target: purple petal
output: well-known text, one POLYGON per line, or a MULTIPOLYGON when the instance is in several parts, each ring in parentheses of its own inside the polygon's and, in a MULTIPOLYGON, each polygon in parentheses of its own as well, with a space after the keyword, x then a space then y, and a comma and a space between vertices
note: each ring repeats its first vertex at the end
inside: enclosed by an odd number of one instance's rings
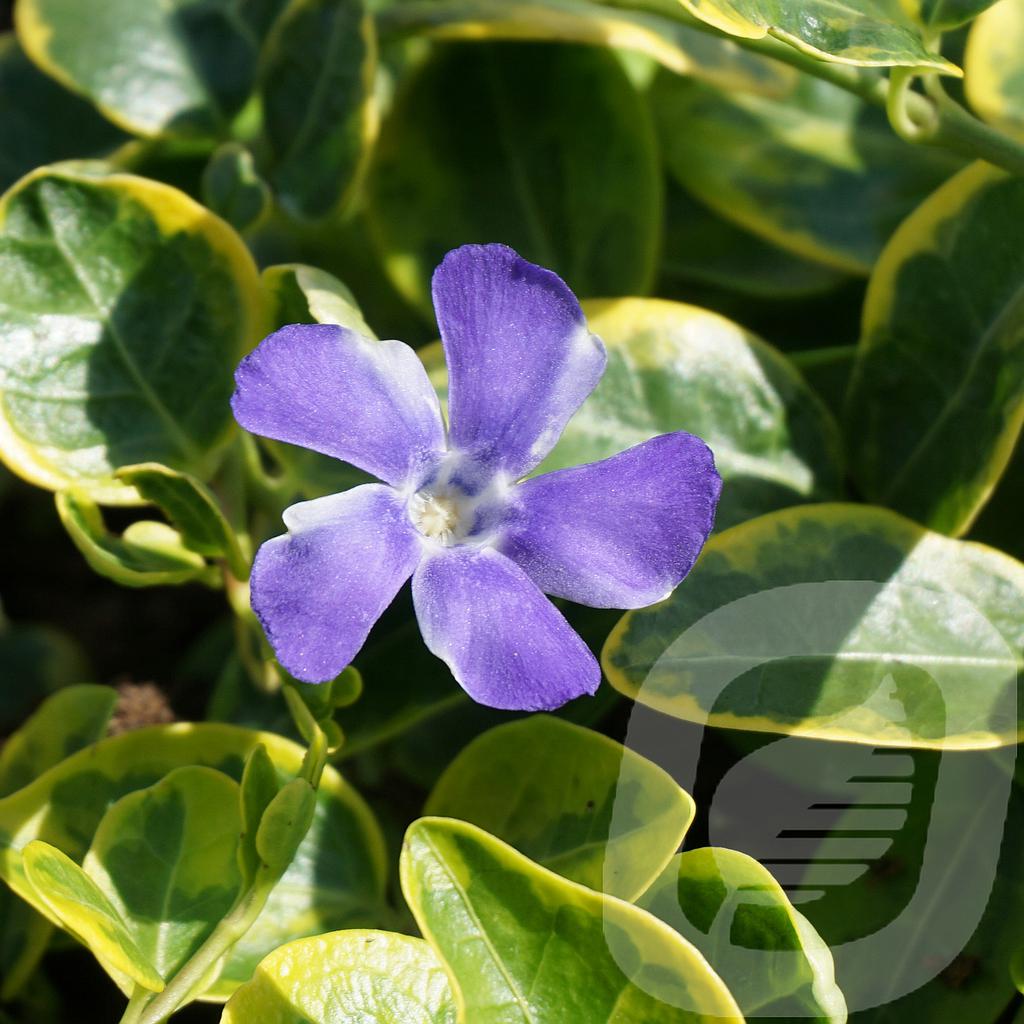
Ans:
POLYGON ((294 505, 283 514, 290 533, 267 542, 257 552, 251 579, 251 603, 281 664, 295 677, 306 682, 323 682, 336 676, 357 654, 371 628, 415 568, 421 556, 421 540, 407 517, 403 500, 390 488, 380 484, 368 484, 334 495, 294 505))
POLYGON ((576 297, 558 276, 519 257, 512 249, 501 245, 467 245, 448 253, 433 276, 433 300, 448 365, 450 438, 452 446, 474 455, 481 462, 518 478, 537 465, 554 446, 571 416, 595 387, 605 367, 604 344, 589 332, 576 297))
POLYGON ((536 477, 522 483, 513 491, 516 507, 499 548, 528 574, 542 591, 593 607, 633 608, 652 604, 666 597, 691 569, 712 528, 721 485, 711 451, 701 439, 685 432, 661 435, 606 460, 536 477))
POLYGON ((437 396, 414 350, 398 341, 372 341, 342 327, 319 325, 287 325, 269 336, 237 367, 232 407, 238 423, 253 433, 305 447, 350 463, 396 486, 417 472, 444 448, 444 430, 437 396))
POLYGON ((600 670, 594 656, 556 608, 517 566, 494 550, 459 546, 438 550, 423 561, 413 577, 413 597, 421 631, 429 649, 448 664, 457 681, 476 702, 493 707, 514 710, 551 710, 578 696, 594 693, 600 682, 600 670))

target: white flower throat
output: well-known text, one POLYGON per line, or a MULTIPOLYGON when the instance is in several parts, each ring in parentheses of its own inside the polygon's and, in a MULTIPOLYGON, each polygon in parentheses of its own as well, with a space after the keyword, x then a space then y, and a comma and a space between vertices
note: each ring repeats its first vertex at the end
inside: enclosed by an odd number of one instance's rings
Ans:
POLYGON ((414 525, 421 534, 444 545, 456 543, 467 535, 474 517, 470 510, 465 508, 466 501, 450 489, 432 492, 424 490, 413 495, 409 503, 409 515, 414 525))

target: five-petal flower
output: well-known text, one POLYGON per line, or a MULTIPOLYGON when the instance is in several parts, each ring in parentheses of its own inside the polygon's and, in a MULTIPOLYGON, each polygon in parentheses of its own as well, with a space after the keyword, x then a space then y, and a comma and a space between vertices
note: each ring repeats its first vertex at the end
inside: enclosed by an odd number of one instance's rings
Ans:
POLYGON ((438 399, 414 350, 398 341, 373 341, 333 325, 291 325, 271 334, 239 365, 232 405, 239 424, 256 434, 299 445, 351 463, 383 481, 292 506, 283 514, 288 533, 261 546, 252 569, 252 604, 282 665, 299 679, 317 683, 336 676, 358 652, 375 622, 410 576, 416 613, 426 643, 476 701, 501 709, 552 709, 599 686, 600 669, 592 653, 545 594, 597 607, 635 608, 663 599, 688 573, 712 528, 721 483, 705 442, 683 431, 661 435, 604 461, 521 480, 549 454, 570 418, 599 381, 606 362, 605 346, 589 331, 576 297, 556 274, 528 262, 503 245, 467 245, 449 253, 434 273, 433 298, 449 372, 449 426, 446 432, 438 399))

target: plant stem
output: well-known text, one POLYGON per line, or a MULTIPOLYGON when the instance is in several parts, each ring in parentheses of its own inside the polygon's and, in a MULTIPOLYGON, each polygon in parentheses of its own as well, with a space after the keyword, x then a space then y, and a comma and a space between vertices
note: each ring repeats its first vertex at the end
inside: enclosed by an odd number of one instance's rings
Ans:
MULTIPOLYGON (((899 90, 896 129, 907 141, 941 147, 972 159, 981 159, 1014 173, 1024 175, 1024 145, 977 119, 933 83, 925 96, 909 88, 916 69, 894 68, 892 72, 899 90)), ((408 0, 377 13, 378 29, 382 36, 429 35, 451 38, 491 39, 560 38, 533 26, 547 15, 550 21, 551 7, 536 0, 523 0, 511 6, 499 0, 408 0)), ((642 14, 649 28, 660 21, 669 31, 674 22, 732 42, 735 46, 783 63, 854 94, 882 109, 893 104, 887 78, 874 69, 818 59, 770 36, 754 39, 730 36, 690 15, 680 6, 677 12, 662 4, 647 8, 641 3, 631 14, 642 14)), ((594 21, 599 18, 613 24, 617 15, 625 18, 626 10, 593 5, 593 11, 582 1, 560 4, 564 41, 595 42, 594 21), (580 30, 573 36, 568 13, 576 9, 580 30)))
POLYGON ((138 1024, 142 1012, 155 994, 139 985, 135 985, 132 992, 129 1002, 119 1024, 138 1024))

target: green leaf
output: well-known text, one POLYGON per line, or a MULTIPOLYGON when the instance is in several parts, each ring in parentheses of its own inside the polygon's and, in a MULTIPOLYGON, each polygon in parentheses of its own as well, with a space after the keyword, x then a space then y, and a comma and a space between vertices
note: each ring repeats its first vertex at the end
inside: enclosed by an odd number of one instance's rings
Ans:
MULTIPOLYGON (((199 724, 145 728, 114 737, 70 757, 26 787, 0 801, 0 875, 19 895, 36 904, 34 890, 26 883, 20 850, 33 839, 44 839, 77 861, 84 857, 106 810, 123 796, 152 785, 182 765, 201 765, 221 771, 237 781, 253 748, 264 744, 282 782, 295 776, 302 765, 303 748, 279 736, 225 725, 199 724)), ((289 868, 271 894, 266 906, 250 931, 237 943, 206 998, 223 999, 250 977, 257 963, 269 952, 294 937, 365 924, 380 912, 386 870, 382 837, 373 815, 362 800, 329 765, 320 784, 313 824, 289 868)))
POLYGON ((1024 218, 1024 183, 980 162, 957 175, 909 217, 889 243, 872 276, 864 308, 863 330, 848 401, 848 433, 852 467, 867 498, 898 510, 932 528, 955 536, 967 531, 1009 461, 1024 420, 1024 250, 1005 229, 1024 218))
POLYGON ((377 117, 372 105, 376 60, 375 28, 362 0, 293 0, 273 27, 260 58, 260 93, 264 117, 264 138, 268 151, 268 176, 285 208, 298 218, 325 218, 342 204, 351 191, 376 129, 377 117))
MULTIPOLYGON (((954 29, 970 21, 994 4, 997 0, 912 0, 911 9, 916 4, 915 16, 921 23, 932 31, 954 29)), ((966 78, 966 64, 964 72, 966 78)))
POLYGON ((21 182, 0 201, 0 257, 5 269, 0 285, 0 454, 12 469, 33 483, 56 490, 75 485, 103 504, 137 502, 133 489, 111 479, 117 467, 153 461, 208 478, 232 424, 228 402, 235 365, 263 329, 258 273, 244 244, 227 225, 174 188, 130 175, 94 173, 79 166, 41 168, 21 182))
POLYGON ((558 272, 579 295, 643 294, 651 284, 658 243, 661 198, 655 138, 644 103, 613 53, 593 48, 528 44, 483 44, 442 48, 407 77, 381 135, 369 184, 369 218, 392 279, 406 297, 429 315, 429 277, 446 252, 463 243, 502 239, 530 260, 558 272))
POLYGON ((221 1024, 355 1024, 456 1024, 456 1012, 447 976, 430 946, 421 939, 382 931, 352 930, 287 943, 261 962, 252 980, 240 988, 225 1007, 221 1024))
POLYGON ((667 923, 701 951, 731 991, 747 1020, 810 1019, 831 1024, 845 1024, 848 1016, 844 997, 835 982, 831 952, 804 916, 794 909, 781 886, 759 862, 738 851, 705 847, 676 856, 638 904, 667 923))
POLYGON ((241 827, 238 784, 222 772, 202 766, 184 766, 173 771, 153 786, 126 795, 112 805, 101 820, 82 867, 115 908, 137 948, 161 978, 168 980, 182 967, 231 908, 238 895, 241 881, 236 859, 241 827))
POLYGON ((784 93, 791 85, 795 72, 781 63, 741 49, 731 43, 683 21, 676 0, 648 1, 643 7, 613 6, 597 0, 405 0, 384 10, 380 16, 385 25, 393 18, 404 31, 446 40, 530 40, 569 43, 584 43, 627 50, 646 55, 672 72, 704 80, 723 88, 771 94, 784 93))
MULTIPOLYGON (((62 690, 47 699, 23 726, 8 737, 0 751, 0 797, 13 793, 68 756, 102 737, 117 700, 116 691, 110 687, 77 685, 62 690)), ((0 1000, 10 999, 33 971, 48 944, 52 929, 50 923, 5 886, 0 891, 0 987, 0 1000)), ((13 679, 17 677, 0 673, 0 678, 13 679)))
POLYGON ((265 746, 259 745, 252 750, 245 763, 240 784, 240 802, 242 830, 239 847, 239 864, 244 882, 249 885, 254 878, 261 863, 256 844, 259 827, 265 812, 278 793, 280 786, 276 771, 265 746))
POLYGON ((694 816, 693 800, 660 767, 599 733, 544 715, 537 715, 490 730, 466 746, 437 783, 427 803, 425 814, 466 820, 502 839, 542 866, 569 879, 626 900, 634 900, 655 879, 679 847, 694 816))
POLYGON ((713 537, 687 580, 662 604, 626 614, 608 640, 602 658, 606 676, 619 691, 644 704, 681 719, 717 726, 889 746, 959 749, 983 748, 1016 742, 1020 733, 1015 686, 1024 661, 1024 566, 998 551, 934 534, 891 512, 863 505, 819 505, 793 508, 765 516, 713 537))
POLYGON ((249 572, 248 560, 242 553, 237 536, 227 521, 216 498, 203 483, 191 475, 179 472, 157 462, 119 468, 115 476, 134 488, 141 498, 160 508, 177 530, 185 547, 205 557, 225 559, 237 579, 246 579, 249 572))
MULTIPOLYGON (((684 429, 702 437, 712 449, 724 486, 716 522, 722 528, 789 504, 833 498, 840 494, 841 476, 838 431, 829 413, 780 353, 733 322, 707 310, 661 300, 621 299, 585 302, 584 309, 591 329, 603 339, 608 349, 608 365, 601 382, 568 425, 556 447, 537 471, 544 472, 603 459, 659 434, 684 429)), ((433 381, 444 394, 445 380, 439 346, 423 354, 433 381)))
POLYGON ((660 284, 656 291, 660 296, 686 301, 685 290, 700 287, 738 292, 744 309, 749 307, 748 297, 768 301, 782 302, 816 295, 833 290, 848 279, 846 275, 830 267, 795 255, 738 226, 692 198, 680 185, 670 178, 667 183, 665 237, 660 268, 660 284))
POLYGON ((165 134, 215 136, 226 133, 230 120, 246 100, 252 87, 256 53, 252 38, 235 16, 233 0, 165 0, 159 3, 140 3, 135 0, 104 0, 103 4, 83 5, 76 0, 18 0, 16 23, 19 40, 36 65, 68 88, 89 98, 108 118, 126 130, 145 137, 165 134))
POLYGON ((257 172, 252 154, 244 145, 230 141, 221 146, 213 155, 203 173, 202 190, 205 204, 238 231, 243 232, 254 227, 269 214, 272 202, 269 187, 257 172))
POLYGON ((162 991, 163 981, 136 944, 117 910, 102 891, 76 863, 59 850, 40 840, 34 840, 23 849, 24 876, 36 895, 36 903, 64 927, 90 947, 105 968, 119 972, 150 991, 162 991))
POLYGON ((255 838, 255 848, 263 863, 273 870, 281 870, 291 862, 312 821, 316 805, 316 792, 306 780, 297 778, 290 781, 272 798, 262 817, 255 838))
POLYGON ((909 145, 894 135, 883 112, 832 84, 802 74, 790 95, 782 99, 739 93, 728 94, 663 72, 657 76, 650 95, 668 168, 677 181, 717 213, 792 253, 846 272, 867 274, 893 230, 916 205, 963 164, 961 159, 931 148, 909 145))
POLYGON ((971 28, 964 55, 965 91, 970 104, 980 116, 1018 137, 1024 136, 1024 30, 1024 12, 1017 0, 1002 0, 980 16, 971 28))
POLYGON ((804 52, 824 60, 861 66, 906 66, 958 74, 958 69, 929 47, 899 0, 853 0, 840 4, 827 0, 800 0, 796 3, 785 0, 681 0, 682 5, 697 18, 728 34, 749 39, 758 39, 772 35, 804 52))
POLYGON ((25 55, 12 33, 0 36, 0 136, 5 140, 0 155, 0 189, 6 189, 19 178, 43 164, 74 157, 100 156, 122 143, 126 137, 91 106, 66 90, 38 70, 25 55))
POLYGON ((119 538, 107 530, 100 508, 87 497, 74 489, 57 493, 56 504, 61 521, 75 545, 94 571, 124 586, 140 587, 202 582, 215 587, 219 582, 216 570, 208 566, 203 556, 188 547, 181 533, 164 523, 144 520, 131 524, 119 538))
POLYGON ((697 950, 655 917, 629 904, 573 883, 535 864, 505 844, 472 825, 447 819, 427 818, 415 822, 407 832, 401 860, 402 889, 424 935, 439 954, 458 985, 459 1018, 478 1024, 537 1024, 548 1021, 585 1021, 589 1024, 650 1024, 743 1021, 731 995, 697 950))
POLYGON ((20 789, 73 753, 101 739, 117 702, 117 691, 108 686, 75 685, 66 688, 47 698, 26 723, 7 739, 0 751, 0 798, 20 789))

